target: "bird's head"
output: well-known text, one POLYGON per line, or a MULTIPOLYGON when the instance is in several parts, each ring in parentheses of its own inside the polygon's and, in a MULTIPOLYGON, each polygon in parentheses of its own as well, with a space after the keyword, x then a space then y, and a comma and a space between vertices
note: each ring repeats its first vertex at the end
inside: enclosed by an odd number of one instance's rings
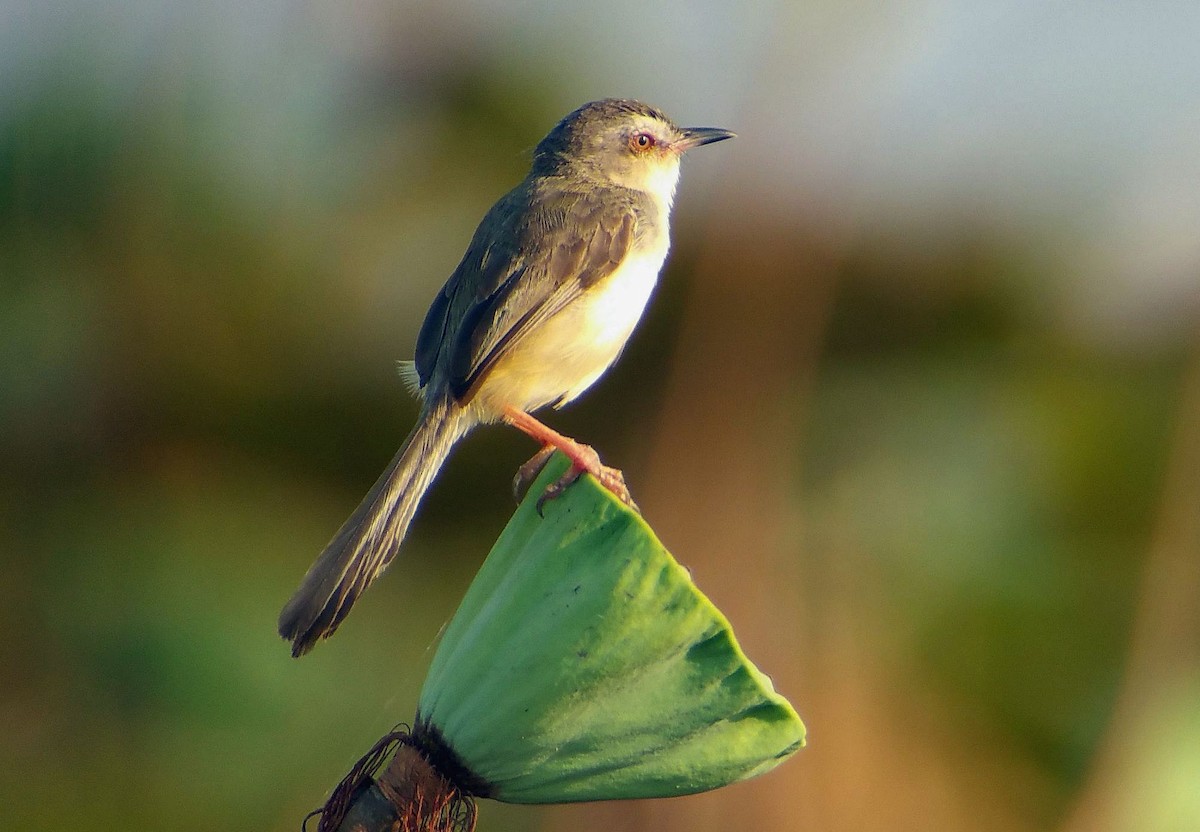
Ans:
POLYGON ((660 111, 641 102, 629 99, 606 99, 586 104, 563 118, 537 146, 534 155, 534 174, 574 173, 650 194, 670 206, 678 179, 681 157, 688 149, 734 137, 734 133, 720 128, 679 128, 660 111))

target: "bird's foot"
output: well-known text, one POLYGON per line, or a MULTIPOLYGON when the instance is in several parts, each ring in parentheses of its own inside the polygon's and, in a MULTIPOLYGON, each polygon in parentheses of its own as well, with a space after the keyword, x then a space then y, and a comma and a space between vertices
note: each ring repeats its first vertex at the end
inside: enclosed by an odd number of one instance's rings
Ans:
POLYGON ((522 500, 549 460, 555 450, 554 445, 545 445, 532 457, 518 468, 512 482, 513 496, 518 502, 522 500))
POLYGON ((540 516, 546 502, 558 497, 585 472, 591 474, 616 497, 635 511, 640 511, 631 496, 622 472, 618 469, 603 465, 598 454, 593 448, 556 432, 524 412, 513 409, 505 414, 508 422, 544 444, 543 448, 528 461, 519 468, 514 479, 514 495, 520 498, 540 473, 554 451, 559 450, 570 459, 571 465, 563 475, 553 483, 539 496, 536 507, 540 516))

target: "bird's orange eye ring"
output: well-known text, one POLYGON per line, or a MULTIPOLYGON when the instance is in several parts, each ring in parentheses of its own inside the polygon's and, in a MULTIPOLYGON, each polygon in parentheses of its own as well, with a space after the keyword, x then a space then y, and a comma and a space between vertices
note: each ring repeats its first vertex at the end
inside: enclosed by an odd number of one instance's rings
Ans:
POLYGON ((631 135, 629 142, 630 149, 636 153, 644 152, 649 150, 654 147, 657 143, 654 137, 648 133, 643 131, 638 131, 631 135))

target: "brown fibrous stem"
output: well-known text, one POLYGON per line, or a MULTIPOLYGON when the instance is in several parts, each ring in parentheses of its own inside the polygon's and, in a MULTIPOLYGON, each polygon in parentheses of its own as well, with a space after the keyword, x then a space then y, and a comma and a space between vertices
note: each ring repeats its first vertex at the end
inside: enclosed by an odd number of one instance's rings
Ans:
POLYGON ((472 799, 435 770, 407 731, 396 731, 385 736, 357 763, 334 791, 320 813, 319 832, 473 832, 476 820, 476 806, 472 799), (371 780, 392 748, 396 750, 390 762, 376 780, 371 780))

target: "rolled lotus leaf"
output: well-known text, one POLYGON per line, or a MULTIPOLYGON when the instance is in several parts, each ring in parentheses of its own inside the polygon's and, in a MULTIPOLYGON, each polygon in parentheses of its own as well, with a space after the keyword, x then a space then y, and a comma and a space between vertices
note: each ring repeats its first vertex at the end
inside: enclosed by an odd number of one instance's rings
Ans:
POLYGON ((760 774, 774 767, 804 745, 805 728, 792 707, 742 652, 724 615, 703 595, 638 514, 618 501, 591 477, 584 477, 544 507, 544 519, 536 511, 537 496, 567 468, 565 458, 553 457, 487 557, 441 640, 420 697, 413 738, 474 794, 513 803, 547 803, 674 796, 704 791, 760 774))

